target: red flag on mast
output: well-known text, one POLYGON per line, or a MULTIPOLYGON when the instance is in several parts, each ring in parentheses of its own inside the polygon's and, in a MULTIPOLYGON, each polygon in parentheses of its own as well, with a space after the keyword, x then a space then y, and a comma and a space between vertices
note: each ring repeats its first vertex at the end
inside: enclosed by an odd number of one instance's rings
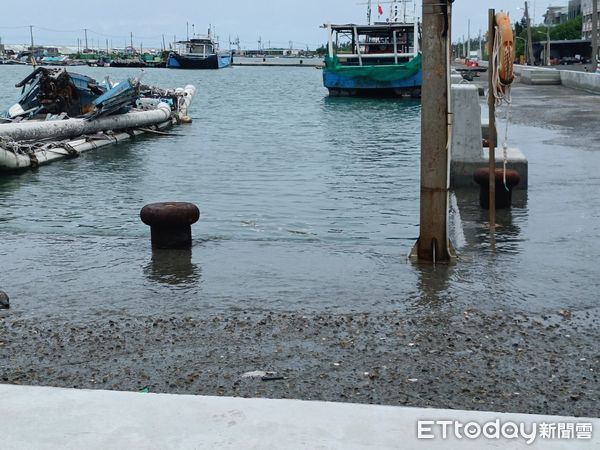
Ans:
POLYGON ((378 13, 380 16, 383 15, 383 9, 381 5, 379 3, 378 6, 378 13))

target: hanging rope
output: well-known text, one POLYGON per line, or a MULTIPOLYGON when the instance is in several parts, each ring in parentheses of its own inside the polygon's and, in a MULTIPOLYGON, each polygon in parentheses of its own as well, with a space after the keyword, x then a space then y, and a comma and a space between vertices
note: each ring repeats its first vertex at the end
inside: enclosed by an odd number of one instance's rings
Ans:
POLYGON ((511 90, 512 82, 514 79, 513 70, 514 50, 512 29, 508 15, 504 13, 496 13, 496 19, 495 36, 492 57, 493 55, 492 78, 492 92, 488 95, 493 95, 496 107, 500 106, 505 102, 507 106, 506 108, 505 129, 504 138, 502 146, 503 150, 503 179, 504 189, 509 190, 506 183, 506 178, 508 139, 508 126, 510 118, 510 109, 512 101, 511 90))

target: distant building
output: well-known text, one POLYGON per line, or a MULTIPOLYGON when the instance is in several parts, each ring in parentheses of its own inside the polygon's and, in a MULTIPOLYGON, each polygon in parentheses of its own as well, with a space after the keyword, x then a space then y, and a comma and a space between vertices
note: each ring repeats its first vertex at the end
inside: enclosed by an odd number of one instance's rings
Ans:
POLYGON ((271 48, 264 48, 266 49, 250 50, 236 50, 235 54, 240 56, 257 57, 259 56, 262 57, 270 56, 275 57, 297 57, 306 56, 309 52, 301 49, 271 48))
MULTIPOLYGON (((583 18, 582 29, 582 39, 591 39, 592 35, 592 6, 593 8, 592 0, 582 0, 582 14, 583 18)), ((598 26, 599 31, 600 29, 600 13, 596 19, 598 26)), ((596 0, 598 5, 598 11, 600 11, 600 0, 596 0)))
POLYGON ((2 45, 2 40, 0 36, 0 55, 4 55, 5 51, 5 48, 3 43, 2 45))
POLYGON ((569 10, 568 6, 549 6, 544 16, 544 24, 548 26, 553 26, 561 24, 567 22, 569 15, 569 10))
POLYGON ((581 15, 582 11, 582 0, 569 0, 568 9, 568 19, 571 20, 581 15))

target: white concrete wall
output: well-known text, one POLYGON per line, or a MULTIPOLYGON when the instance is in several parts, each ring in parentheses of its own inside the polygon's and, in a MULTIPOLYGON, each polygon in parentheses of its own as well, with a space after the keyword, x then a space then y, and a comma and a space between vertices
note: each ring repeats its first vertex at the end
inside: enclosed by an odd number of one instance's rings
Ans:
POLYGON ((490 450, 497 449, 549 450, 598 448, 599 419, 515 414, 493 412, 429 409, 338 403, 159 394, 0 385, 0 446, 1 450, 24 449, 98 450, 115 449, 342 449, 370 450, 399 449, 409 450, 432 449, 490 450), (417 424, 417 420, 458 420, 464 425, 472 421, 482 425, 495 422, 523 424, 530 433, 534 424, 587 423, 594 429, 590 439, 545 439, 538 436, 530 446, 523 437, 485 439, 482 435, 475 439, 457 438, 451 431, 445 440, 439 426, 433 427, 425 434, 435 434, 435 439, 417 440, 417 424))
POLYGON ((561 85, 561 78, 560 71, 555 69, 533 68, 525 68, 521 70, 521 78, 520 80, 522 83, 536 85, 561 85))
POLYGON ((561 81, 563 85, 568 87, 587 91, 596 94, 600 94, 600 74, 589 73, 585 72, 563 70, 560 71, 561 81))

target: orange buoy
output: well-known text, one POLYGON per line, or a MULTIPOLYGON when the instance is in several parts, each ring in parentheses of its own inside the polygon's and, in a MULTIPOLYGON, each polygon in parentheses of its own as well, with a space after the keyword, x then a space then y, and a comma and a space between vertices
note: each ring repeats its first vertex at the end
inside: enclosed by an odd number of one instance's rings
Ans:
POLYGON ((500 41, 498 59, 498 73, 500 81, 503 85, 507 85, 511 84, 514 78, 513 71, 513 63, 515 55, 513 32, 509 16, 506 13, 498 12, 495 17, 496 23, 498 28, 500 41))

